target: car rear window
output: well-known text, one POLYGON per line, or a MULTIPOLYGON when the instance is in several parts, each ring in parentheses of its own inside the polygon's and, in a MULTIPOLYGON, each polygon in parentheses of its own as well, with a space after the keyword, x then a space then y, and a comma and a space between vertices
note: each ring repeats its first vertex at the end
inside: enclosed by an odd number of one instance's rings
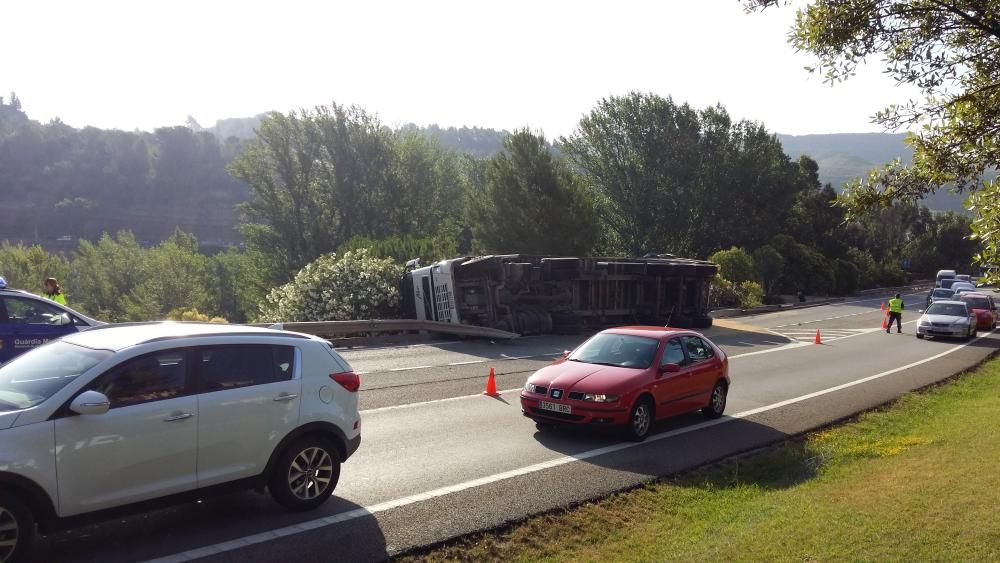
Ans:
POLYGON ((80 375, 112 355, 112 351, 91 349, 61 341, 57 341, 33 349, 17 357, 0 367, 0 413, 29 408, 39 404, 60 390, 80 375))
POLYGON ((946 297, 950 297, 954 295, 954 291, 949 289, 936 289, 933 293, 933 297, 937 297, 939 298, 946 297))
POLYGON ((970 308, 977 309, 990 309, 990 305, 988 299, 980 297, 967 297, 963 299, 967 304, 970 308))
POLYGON ((930 305, 926 310, 926 314, 932 315, 955 316, 968 316, 968 311, 965 305, 954 303, 942 303, 938 302, 930 305))

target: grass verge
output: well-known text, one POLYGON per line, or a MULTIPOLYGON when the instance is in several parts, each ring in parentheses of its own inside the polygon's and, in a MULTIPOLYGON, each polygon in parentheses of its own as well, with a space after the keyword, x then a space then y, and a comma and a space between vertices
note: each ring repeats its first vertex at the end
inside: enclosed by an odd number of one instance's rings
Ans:
POLYGON ((889 407, 863 414, 854 421, 770 448, 756 455, 731 460, 598 501, 528 519, 505 530, 469 536, 437 548, 400 557, 403 561, 698 561, 716 560, 757 561, 1000 561, 1000 360, 994 360, 941 386, 905 395, 889 407))

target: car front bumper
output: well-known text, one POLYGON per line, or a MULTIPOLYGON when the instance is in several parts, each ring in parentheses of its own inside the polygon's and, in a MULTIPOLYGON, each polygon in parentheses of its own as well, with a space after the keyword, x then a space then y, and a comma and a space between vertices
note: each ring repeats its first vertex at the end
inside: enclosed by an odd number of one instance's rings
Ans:
POLYGON ((929 325, 918 325, 916 332, 919 335, 929 336, 954 337, 966 337, 969 333, 969 329, 968 325, 952 325, 944 327, 929 325))
POLYGON ((608 425, 625 424, 628 420, 628 408, 623 405, 622 401, 614 403, 595 403, 579 401, 554 401, 541 395, 522 392, 520 398, 523 415, 536 421, 586 425, 608 425), (541 409, 538 402, 543 401, 571 406, 570 414, 541 409))

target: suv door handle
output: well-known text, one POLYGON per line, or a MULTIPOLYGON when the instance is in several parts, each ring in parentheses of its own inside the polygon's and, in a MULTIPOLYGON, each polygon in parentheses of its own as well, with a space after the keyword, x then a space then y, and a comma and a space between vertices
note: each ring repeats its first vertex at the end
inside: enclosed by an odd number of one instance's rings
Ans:
POLYGON ((165 422, 173 422, 187 419, 193 417, 193 414, 189 413, 177 413, 162 420, 165 422))
POLYGON ((298 394, 284 394, 272 399, 276 402, 281 402, 290 401, 297 398, 298 394))

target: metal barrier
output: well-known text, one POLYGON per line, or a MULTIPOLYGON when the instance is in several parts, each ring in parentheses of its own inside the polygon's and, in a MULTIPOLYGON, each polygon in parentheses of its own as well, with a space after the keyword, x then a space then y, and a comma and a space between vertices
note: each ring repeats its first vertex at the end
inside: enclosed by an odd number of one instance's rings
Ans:
POLYGON ((344 338, 354 336, 369 336, 374 334, 420 332, 430 332, 449 335, 509 340, 519 337, 516 333, 481 326, 409 319, 376 319, 370 320, 304 322, 272 323, 255 323, 250 326, 271 327, 328 338, 344 338))

